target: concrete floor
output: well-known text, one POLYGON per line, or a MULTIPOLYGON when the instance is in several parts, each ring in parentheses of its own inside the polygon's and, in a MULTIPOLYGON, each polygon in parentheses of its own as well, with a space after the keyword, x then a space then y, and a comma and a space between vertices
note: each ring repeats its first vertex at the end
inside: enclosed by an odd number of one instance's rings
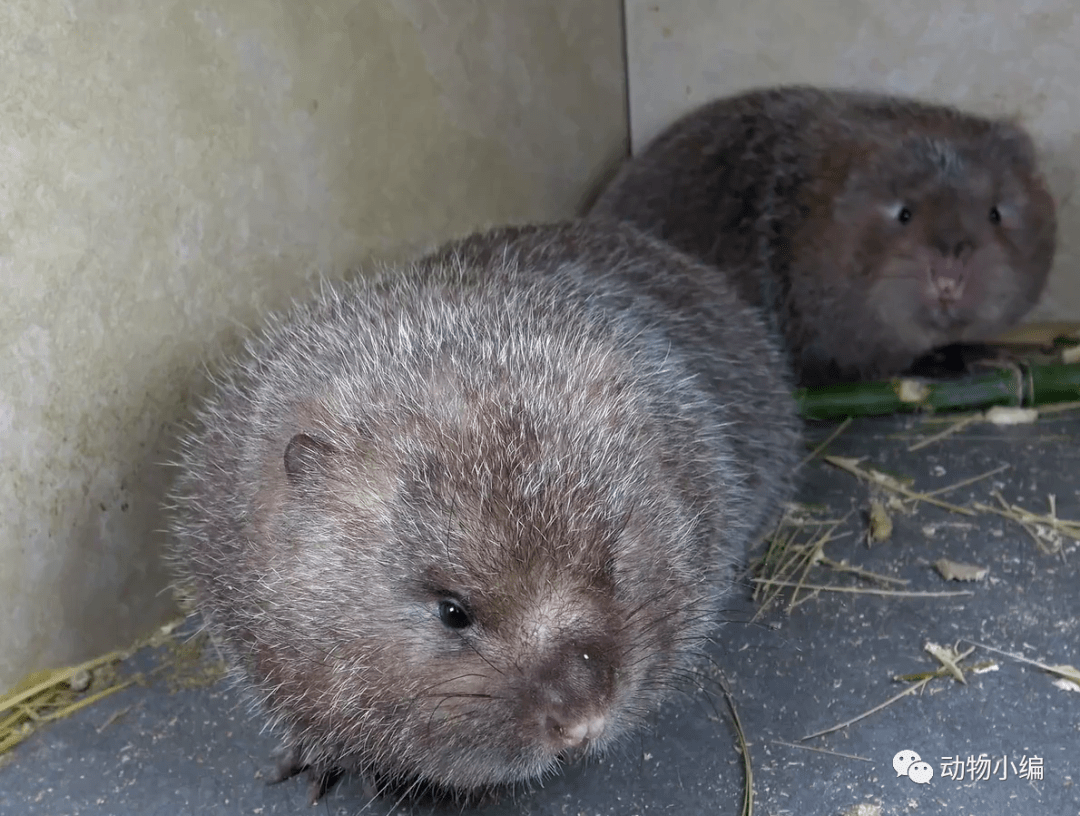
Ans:
MULTIPOLYGON (((1075 575, 1080 546, 1068 538, 1057 553, 1042 552, 1018 523, 989 513, 968 517, 920 503, 907 513, 892 511, 892 537, 867 548, 865 532, 871 489, 850 474, 816 459, 804 469, 800 500, 817 506, 818 518, 847 518, 824 549, 825 556, 909 582, 903 592, 971 592, 938 598, 822 593, 790 612, 774 609, 755 622, 749 580, 728 609, 709 656, 728 680, 750 747, 758 816, 938 813, 1004 816, 1018 813, 1080 816, 1080 693, 1055 685, 1052 675, 980 648, 966 662, 994 661, 992 670, 966 676, 966 685, 945 677, 840 731, 802 742, 804 736, 859 716, 908 687, 892 677, 940 667, 923 647, 930 640, 946 646, 973 641, 1046 663, 1080 665, 1080 584, 1075 575), (941 557, 990 568, 985 581, 946 583, 930 565, 941 557), (894 755, 915 750, 934 772, 924 785, 893 770, 894 755)), ((218 814, 461 814, 461 808, 369 801, 361 780, 346 779, 310 810, 302 779, 266 786, 274 741, 249 714, 241 697, 224 682, 175 689, 163 670, 146 687, 134 686, 40 732, 18 748, 0 770, 0 814, 63 816, 218 814)), ((732 724, 710 665, 699 689, 678 697, 654 717, 654 726, 599 763, 572 767, 533 792, 518 793, 481 808, 478 813, 543 815, 738 814, 744 777, 732 724)), ((827 451, 912 480, 914 489, 928 492, 1008 464, 1004 472, 940 496, 955 504, 994 503, 993 492, 1036 513, 1047 512, 1047 494, 1055 494, 1059 517, 1080 519, 1080 412, 1044 416, 1035 425, 1001 428, 978 423, 916 452, 906 450, 912 442, 943 428, 906 417, 855 421, 827 451)), ((819 566, 807 578, 815 584, 875 587, 819 566)), ((151 650, 134 659, 132 668, 149 671, 163 656, 151 650)), ((809 436, 822 440, 835 425, 812 426, 809 436)))

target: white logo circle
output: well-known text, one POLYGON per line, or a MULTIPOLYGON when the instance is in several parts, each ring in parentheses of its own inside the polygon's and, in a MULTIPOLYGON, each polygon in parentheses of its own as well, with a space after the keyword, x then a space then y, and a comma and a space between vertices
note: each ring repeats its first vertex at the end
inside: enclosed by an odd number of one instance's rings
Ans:
POLYGON ((921 761, 910 763, 907 775, 914 782, 918 784, 927 784, 934 777, 934 771, 932 766, 928 763, 921 761))
POLYGON ((895 755, 893 759, 893 766, 897 773, 897 777, 908 775, 910 767, 913 763, 921 762, 921 758, 919 754, 914 751, 908 750, 902 750, 895 755))

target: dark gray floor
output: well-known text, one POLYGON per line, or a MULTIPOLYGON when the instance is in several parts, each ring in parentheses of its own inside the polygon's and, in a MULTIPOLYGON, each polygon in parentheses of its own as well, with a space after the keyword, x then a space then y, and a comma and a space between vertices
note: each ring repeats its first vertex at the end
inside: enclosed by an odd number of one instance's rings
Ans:
MULTIPOLYGON (((905 591, 972 591, 971 596, 927 598, 824 594, 787 614, 775 610, 755 623, 748 588, 733 600, 711 656, 727 675, 751 747, 758 815, 844 814, 860 803, 880 806, 880 813, 1080 816, 1080 693, 1056 687, 1047 673, 982 650, 971 661, 999 658, 996 670, 968 676, 966 685, 945 678, 844 730, 794 746, 803 736, 857 716, 905 688, 892 677, 938 667, 922 646, 970 639, 1051 664, 1080 665, 1080 585, 1075 576, 1080 551, 1071 539, 1058 554, 1041 553, 1025 531, 1010 520, 986 514, 968 518, 922 504, 910 515, 895 513, 893 537, 868 550, 864 536, 869 487, 833 467, 815 461, 804 470, 801 500, 826 505, 833 516, 855 510, 824 554, 910 582, 905 591), (990 567, 988 580, 971 584, 945 583, 929 565, 941 557, 990 567), (921 785, 893 771, 893 757, 901 750, 916 750, 934 769, 933 780, 921 785), (944 757, 979 758, 990 758, 991 779, 943 777, 944 757), (1020 777, 1033 758, 1041 759, 1042 779, 1020 777)), ((173 691, 162 672, 148 687, 133 687, 24 742, 0 773, 0 814, 147 814, 281 814, 428 813, 430 808, 368 802, 361 781, 348 779, 311 810, 300 779, 269 787, 263 783, 273 742, 225 683, 173 691)), ((507 797, 479 813, 566 816, 614 814, 737 814, 743 779, 730 718, 710 678, 701 690, 678 698, 654 718, 654 726, 601 763, 570 768, 538 790, 507 797)), ((1080 519, 1080 413, 1045 416, 1036 425, 1008 428, 975 425, 920 451, 907 452, 910 442, 941 427, 896 418, 856 421, 829 449, 839 455, 867 457, 865 464, 913 478, 915 489, 933 490, 1008 463, 1010 470, 944 496, 951 502, 991 501, 991 490, 1037 513, 1047 511, 1047 494, 1056 494, 1059 517, 1080 519)), ((817 567, 812 581, 868 587, 817 567)), ((158 662, 153 653, 137 658, 144 671, 158 662)), ((809 432, 821 439, 831 426, 820 425, 809 432)))

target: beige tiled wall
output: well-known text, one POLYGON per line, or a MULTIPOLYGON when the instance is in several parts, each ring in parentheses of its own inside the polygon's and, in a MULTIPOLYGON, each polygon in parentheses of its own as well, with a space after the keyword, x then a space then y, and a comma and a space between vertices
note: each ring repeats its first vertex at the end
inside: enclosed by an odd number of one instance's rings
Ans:
POLYGON ((570 214, 627 149, 620 0, 526 2, 453 0, 162 0, 155 2, 3 0, 0 4, 0 59, 4 86, 0 120, 0 622, 0 690, 26 671, 72 661, 132 640, 172 611, 159 558, 162 496, 171 425, 201 378, 200 367, 260 314, 302 293, 318 271, 332 273, 366 258, 399 258, 442 238, 495 222, 553 218, 570 214))
POLYGON ((1047 293, 1032 317, 1080 320, 1080 200, 1073 194, 1080 175, 1080 6, 1073 0, 848 0, 756 0, 752 2, 718 2, 714 0, 625 0, 632 141, 636 151, 678 114, 709 99, 755 86, 795 82, 874 89, 919 96, 987 114, 1019 115, 1039 143, 1050 185, 1059 205, 1059 252, 1047 293))

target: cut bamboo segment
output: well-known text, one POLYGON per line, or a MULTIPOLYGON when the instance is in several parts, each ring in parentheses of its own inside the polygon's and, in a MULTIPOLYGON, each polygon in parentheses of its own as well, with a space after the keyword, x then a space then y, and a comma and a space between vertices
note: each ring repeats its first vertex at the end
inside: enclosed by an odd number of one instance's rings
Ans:
POLYGON ((798 389, 795 394, 801 414, 808 419, 833 419, 856 416, 868 416, 920 411, 976 410, 996 406, 1033 407, 1054 403, 1080 400, 1080 363, 1037 365, 1022 363, 989 373, 952 380, 935 381, 906 378, 798 389))

